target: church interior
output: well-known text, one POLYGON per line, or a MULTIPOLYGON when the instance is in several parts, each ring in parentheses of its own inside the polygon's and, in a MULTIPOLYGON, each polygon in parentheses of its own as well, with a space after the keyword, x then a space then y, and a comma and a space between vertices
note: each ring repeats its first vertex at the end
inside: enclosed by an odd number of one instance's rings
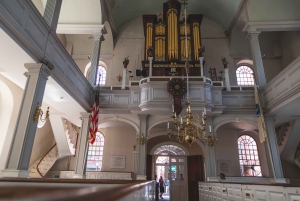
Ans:
POLYGON ((226 1, 214 0, 50 0, 0 0, 0 200, 41 200, 46 201, 73 200, 131 200, 212 201, 222 200, 249 201, 300 201, 300 23, 300 0, 230 0, 226 1))

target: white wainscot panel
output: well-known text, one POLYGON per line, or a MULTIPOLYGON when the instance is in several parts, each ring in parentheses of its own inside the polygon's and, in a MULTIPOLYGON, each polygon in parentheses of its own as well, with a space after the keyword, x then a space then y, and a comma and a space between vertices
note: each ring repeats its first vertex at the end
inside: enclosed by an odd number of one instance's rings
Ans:
POLYGON ((213 98, 213 103, 216 105, 222 105, 222 93, 220 92, 212 92, 213 98))
POLYGON ((203 100, 203 94, 202 96, 203 92, 203 88, 190 88, 189 90, 189 94, 191 99, 199 99, 203 100))
POLYGON ((99 103, 101 105, 110 105, 111 103, 111 101, 112 97, 110 96, 100 96, 99 103))
POLYGON ((240 106, 240 102, 238 97, 236 96, 224 96, 223 99, 223 105, 227 106, 228 107, 238 107, 240 106))
POLYGON ((143 89, 141 93, 141 101, 147 101, 148 99, 148 89, 143 89))
POLYGON ((114 105, 128 105, 129 103, 129 96, 121 96, 115 95, 114 98, 114 105))
POLYGON ((286 201, 300 201, 300 187, 291 187, 289 188, 285 188, 286 201))
POLYGON ((167 88, 152 88, 153 100, 169 100, 170 98, 170 96, 166 89, 167 88))
POLYGON ((133 100, 133 103, 139 103, 140 101, 140 92, 133 92, 132 96, 133 100))
POLYGON ((255 97, 254 96, 252 97, 241 97, 242 102, 242 106, 247 106, 254 107, 255 105, 255 97))
POLYGON ((287 80, 288 79, 284 78, 280 80, 279 80, 275 86, 274 85, 275 89, 275 96, 277 97, 284 93, 288 88, 288 85, 287 80))

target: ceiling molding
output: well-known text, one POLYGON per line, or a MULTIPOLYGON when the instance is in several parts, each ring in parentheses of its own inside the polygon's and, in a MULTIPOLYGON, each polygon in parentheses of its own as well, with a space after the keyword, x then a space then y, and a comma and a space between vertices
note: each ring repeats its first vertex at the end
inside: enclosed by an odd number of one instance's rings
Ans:
MULTIPOLYGON (((92 54, 88 55, 89 54, 83 55, 83 54, 81 55, 72 55, 72 59, 77 60, 92 60, 89 58, 92 58, 92 54)), ((113 58, 113 55, 101 55, 100 53, 100 59, 109 59, 113 58)))
POLYGON ((253 33, 257 32, 258 33, 264 31, 264 32, 273 31, 299 31, 300 29, 300 21, 270 21, 266 22, 247 22, 244 28, 243 29, 244 32, 253 33))
POLYGON ((109 5, 109 1, 107 0, 101 0, 101 2, 104 8, 104 10, 107 16, 109 24, 110 24, 112 32, 113 37, 115 37, 117 34, 117 30, 115 25, 114 20, 112 16, 111 10, 109 5))
POLYGON ((230 35, 240 16, 248 1, 249 0, 242 0, 240 3, 238 8, 228 28, 225 33, 228 37, 230 35))
POLYGON ((97 33, 101 32, 104 26, 105 25, 93 24, 58 24, 56 32, 58 34, 90 34, 97 33))

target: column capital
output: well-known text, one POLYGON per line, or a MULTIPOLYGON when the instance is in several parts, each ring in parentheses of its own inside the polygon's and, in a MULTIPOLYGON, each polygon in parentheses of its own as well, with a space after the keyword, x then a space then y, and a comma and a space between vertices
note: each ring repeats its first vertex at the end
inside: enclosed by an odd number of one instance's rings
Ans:
POLYGON ((268 115, 264 115, 267 122, 268 121, 273 121, 274 123, 276 115, 274 114, 266 114, 268 115))
POLYGON ((205 57, 199 57, 199 59, 201 62, 204 58, 205 57))
POLYGON ((101 42, 105 40, 104 35, 103 37, 103 33, 99 32, 95 33, 92 33, 92 35, 94 39, 94 41, 100 41, 101 42))
POLYGON ((89 118, 91 113, 85 112, 81 112, 80 115, 81 115, 80 118, 82 119, 86 118, 89 118))
POLYGON ((151 115, 147 114, 137 114, 140 120, 141 119, 146 119, 151 115))
POLYGON ((253 39, 254 38, 258 38, 261 32, 259 31, 249 31, 246 38, 249 40, 253 39))
POLYGON ((153 59, 153 57, 148 57, 149 61, 152 61, 153 59))
POLYGON ((39 63, 25 63, 24 65, 25 67, 28 71, 28 73, 25 73, 26 78, 29 75, 27 74, 36 73, 42 73, 47 77, 49 77, 51 75, 51 71, 45 64, 39 63))

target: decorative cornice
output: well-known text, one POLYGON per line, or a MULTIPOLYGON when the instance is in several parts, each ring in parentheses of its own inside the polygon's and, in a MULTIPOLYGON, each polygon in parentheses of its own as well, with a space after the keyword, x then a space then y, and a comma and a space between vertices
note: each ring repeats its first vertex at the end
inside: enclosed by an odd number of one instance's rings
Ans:
POLYGON ((243 29, 243 31, 246 31, 250 33, 253 32, 272 31, 299 31, 300 29, 300 21, 270 21, 266 22, 247 22, 247 23, 243 29))
POLYGON ((104 25, 94 24, 58 24, 56 32, 58 34, 86 34, 101 33, 104 27, 104 25))
MULTIPOLYGON (((92 59, 92 55, 85 55, 81 54, 83 55, 72 55, 72 59, 77 60, 90 60, 91 57, 92 59)), ((109 59, 113 58, 113 55, 101 55, 100 53, 100 59, 109 59)))

